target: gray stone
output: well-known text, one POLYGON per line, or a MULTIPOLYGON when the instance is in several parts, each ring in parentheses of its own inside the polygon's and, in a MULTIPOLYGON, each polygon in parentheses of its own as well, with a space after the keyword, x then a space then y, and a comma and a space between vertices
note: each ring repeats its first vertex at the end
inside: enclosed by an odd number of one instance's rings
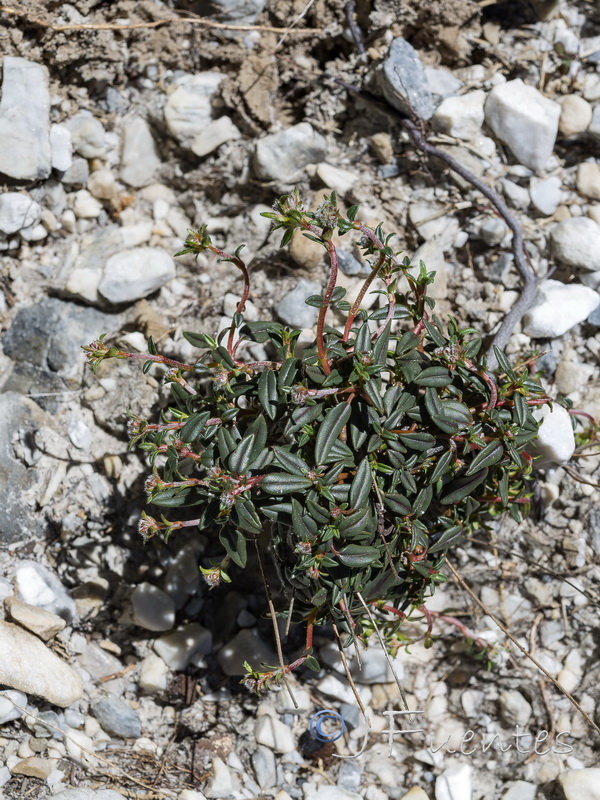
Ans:
POLYGON ((175 277, 175 264, 172 257, 165 251, 159 248, 145 247, 140 247, 118 253, 110 257, 106 262, 98 290, 105 299, 114 304, 130 303, 147 296, 160 288, 168 281, 175 277))
POLYGON ((550 279, 542 282, 539 287, 538 294, 535 304, 523 317, 523 331, 533 338, 551 339, 561 336, 576 325, 586 320, 592 311, 596 309, 600 303, 600 295, 592 289, 578 284, 566 284, 550 279))
MULTIPOLYGON (((359 792, 361 787, 364 769, 362 765, 356 761, 352 760, 343 760, 338 773, 337 786, 342 789, 349 792, 359 792)), ((413 798, 413 800, 418 800, 418 798, 413 798)))
MULTIPOLYGON (((55 298, 45 298, 39 302, 19 310, 4 337, 3 344, 4 353, 16 361, 31 364, 55 375, 70 377, 82 371, 85 360, 81 345, 90 343, 101 334, 118 329, 120 324, 118 315, 106 314, 92 308, 82 306, 55 298)), ((35 391, 45 391, 39 388, 35 391)))
POLYGON ((120 672, 123 668, 123 664, 113 655, 95 644, 91 643, 85 649, 77 658, 79 666, 87 672, 93 680, 98 681, 107 676, 120 672))
POLYGON ((600 224, 587 217, 573 217, 558 223, 552 228, 550 235, 550 242, 553 254, 559 260, 569 266, 589 272, 595 272, 600 270, 600 224))
POLYGON ((346 250, 338 249, 337 252, 338 260, 338 264, 343 273, 350 276, 355 276, 363 274, 365 272, 365 268, 363 265, 353 254, 346 250))
POLYGON ((156 171, 160 165, 160 161, 152 134, 147 122, 140 117, 127 117, 124 122, 121 134, 121 163, 120 176, 125 183, 135 188, 143 187, 152 181, 156 171))
POLYGON ((276 784, 276 771, 277 767, 275 755, 272 750, 265 746, 259 744, 252 755, 252 763, 257 783, 262 790, 273 786, 276 784))
POLYGON ((541 214, 547 216, 551 216, 556 210, 562 199, 563 194, 561 189, 562 185, 561 177, 556 176, 541 179, 534 177, 531 178, 529 191, 534 208, 541 214))
MULTIPOLYGON (((351 730, 359 726, 362 720, 362 715, 359 706, 345 703, 342 703, 339 708, 339 712, 343 719, 347 727, 351 730)), ((344 788, 350 788, 349 786, 344 788)))
POLYGON ((71 294, 92 303, 99 302, 98 287, 100 283, 107 260, 124 249, 125 243, 121 228, 116 225, 111 225, 99 231, 93 233, 82 242, 81 251, 66 281, 65 290, 71 294))
POLYGON ((24 693, 14 690, 8 690, 0 692, 0 725, 4 725, 9 722, 22 717, 24 712, 17 707, 26 708, 28 702, 27 697, 24 693))
POLYGON ((217 657, 223 671, 227 676, 240 676, 246 674, 242 663, 247 660, 253 668, 260 669, 263 663, 272 665, 278 663, 278 658, 272 647, 261 639, 256 629, 243 629, 230 641, 219 650, 217 657))
POLYGON ((105 131, 101 123, 96 119, 92 115, 89 111, 81 111, 64 122, 70 132, 74 151, 85 158, 90 159, 103 156, 106 151, 105 131))
POLYGON ((511 206, 517 209, 524 209, 528 207, 531 200, 529 191, 525 188, 516 183, 507 179, 502 179, 501 183, 504 195, 511 206))
POLYGON ((327 143, 325 138, 320 134, 307 122, 303 122, 279 132, 265 136, 257 141, 254 157, 254 169, 256 174, 260 179, 286 181, 290 180, 296 173, 305 168, 308 164, 321 162, 325 158, 327 151, 327 143))
POLYGON ((46 67, 23 58, 6 56, 2 61, 2 95, 0 101, 0 173, 17 180, 40 180, 48 177, 51 169, 50 124, 50 103, 48 73, 46 67))
POLYGON ((184 671, 190 663, 197 663, 205 655, 211 652, 212 646, 212 633, 198 623, 189 623, 155 641, 154 648, 156 652, 172 670, 184 671))
POLYGON ((70 132, 66 126, 61 124, 52 124, 50 131, 50 139, 52 155, 51 160, 52 168, 60 172, 65 172, 71 167, 73 162, 72 151, 72 141, 70 132))
POLYGON ((501 693, 499 699, 499 711, 502 719, 508 726, 517 726, 522 727, 526 725, 532 714, 532 709, 531 705, 518 690, 509 690, 501 693))
POLYGON ((535 784, 525 781, 519 780, 512 783, 508 789, 502 795, 501 800, 534 800, 537 792, 537 787, 535 784))
POLYGON ((587 530, 589 538, 589 542, 596 555, 600 555, 600 508, 593 506, 590 512, 587 523, 587 530))
POLYGON ((10 623, 0 621, 0 683, 25 693, 41 697, 55 705, 67 707, 80 698, 83 693, 83 685, 79 674, 50 650, 42 641, 35 636, 10 623))
POLYGON ((421 119, 431 119, 435 109, 426 74, 417 52, 404 38, 397 37, 391 43, 387 57, 382 66, 380 77, 381 86, 385 99, 395 108, 404 112, 410 112, 411 108, 421 119))
POLYGON ((140 738, 142 730, 140 718, 138 712, 131 708, 127 703, 116 697, 105 697, 93 703, 91 707, 92 713, 98 721, 103 729, 107 732, 123 738, 140 738))
POLYGON ((150 631, 165 631, 173 628, 175 619, 175 604, 171 597, 158 587, 147 582, 137 585, 131 595, 132 613, 133 623, 150 631))
POLYGON ((494 87, 489 94, 485 106, 485 119, 495 136, 507 145, 521 165, 534 169, 543 169, 552 154, 557 133, 561 109, 559 104, 545 97, 534 87, 526 84, 519 78, 494 87))
POLYGON ((217 18, 223 21, 235 22, 239 24, 252 24, 257 16, 264 8, 266 4, 266 0, 211 0, 211 5, 217 18))
POLYGON ((276 314, 284 323, 294 328, 311 328, 316 322, 318 311, 315 307, 306 305, 305 301, 309 296, 321 293, 321 285, 315 282, 301 279, 293 290, 283 297, 276 307, 276 314))
POLYGON ((89 168, 88 161, 83 158, 74 158, 71 165, 63 174, 60 179, 63 184, 71 188, 79 188, 87 185, 89 177, 89 168))
POLYGON ((31 435, 39 427, 49 422, 47 416, 35 402, 12 391, 0 394, 0 502, 3 512, 0 516, 0 542, 4 544, 32 537, 38 538, 45 534, 47 527, 26 501, 26 496, 38 486, 39 476, 35 470, 27 468, 24 463, 16 458, 11 442, 12 437, 19 431, 31 435))
POLYGON ((12 620, 16 622, 26 629, 37 635, 44 641, 50 640, 66 626, 66 621, 57 615, 44 609, 25 603, 14 597, 5 598, 5 606, 12 620))
POLYGON ((24 560, 18 563, 15 573, 15 591, 19 599, 28 604, 45 610, 60 617, 68 622, 72 621, 76 613, 75 601, 56 575, 43 565, 35 561, 24 560))
POLYGON ((37 225, 41 217, 41 208, 39 204, 28 195, 16 192, 7 192, 0 195, 0 232, 9 235, 33 225, 37 225))
POLYGON ((204 127, 203 131, 196 135, 190 144, 190 148, 195 155, 203 157, 218 149, 223 144, 230 141, 241 138, 241 133, 229 116, 225 115, 211 121, 204 127))

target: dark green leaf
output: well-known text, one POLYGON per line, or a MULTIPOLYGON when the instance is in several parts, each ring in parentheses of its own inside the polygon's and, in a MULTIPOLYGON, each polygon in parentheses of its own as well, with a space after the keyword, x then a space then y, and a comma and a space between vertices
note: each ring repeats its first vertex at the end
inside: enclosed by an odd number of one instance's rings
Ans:
POLYGON ((405 496, 398 494, 389 494, 384 496, 384 504, 393 512, 401 516, 409 516, 412 512, 412 507, 410 501, 405 496))
POLYGON ((464 529, 460 526, 453 526, 442 533, 442 534, 428 550, 428 554, 434 554, 439 551, 446 550, 449 546, 458 542, 464 536, 464 529))
POLYGON ((449 450, 440 457, 435 467, 430 479, 432 484, 436 483, 451 467, 451 465, 454 459, 454 454, 451 449, 449 450))
POLYGON ((207 421, 210 417, 210 412, 207 411, 194 414, 190 416, 181 430, 180 435, 181 440, 187 443, 192 443, 199 437, 207 421))
POLYGON ((360 463, 357 469, 350 488, 349 498, 351 508, 360 508, 367 500, 370 494, 372 487, 372 478, 369 460, 365 457, 360 463))
POLYGON ((327 412, 323 421, 320 425, 315 441, 315 461, 318 465, 324 463, 350 416, 351 410, 350 406, 345 403, 340 403, 327 412))
POLYGON ((280 495, 288 494, 305 490, 312 486, 312 480, 301 476, 294 476, 287 473, 271 473, 264 476, 259 485, 267 494, 280 495))
POLYGON ((477 453, 467 470, 466 475, 471 475, 481 468, 491 466, 497 463, 503 458, 504 452, 504 448, 502 442, 497 440, 493 440, 487 444, 484 448, 477 453))
POLYGON ((349 544, 340 551, 339 559, 345 566, 353 568, 359 568, 368 566, 379 559, 379 550, 374 547, 366 546, 355 544, 349 544))
POLYGON ((416 432, 414 433, 399 434, 398 437, 402 443, 411 449, 421 451, 429 449, 435 445, 435 438, 430 434, 423 432, 416 432))
POLYGON ((446 368, 439 366, 433 366, 422 370, 418 376, 413 379, 414 383, 420 386, 438 387, 442 387, 446 386, 452 382, 452 378, 449 372, 446 368))
POLYGON ((273 446, 272 449, 276 460, 281 467, 293 475, 301 474, 305 475, 310 469, 308 465, 303 459, 280 446, 273 446))
POLYGON ((523 395, 518 392, 513 393, 514 406, 516 415, 517 422, 522 428, 525 424, 527 419, 528 408, 527 403, 523 395))
POLYGON ((258 395, 260 403, 270 419, 275 419, 277 411, 278 393, 277 378, 276 373, 272 370, 266 370, 260 376, 258 382, 258 395))
POLYGON ((446 487, 440 501, 444 505, 450 505, 461 501, 471 493, 473 489, 485 481, 488 473, 488 468, 483 468, 478 472, 469 476, 464 475, 450 482, 446 487))
POLYGON ((215 349, 217 346, 217 342, 211 337, 203 333, 183 332, 183 335, 186 340, 195 347, 206 349, 215 349))
POLYGON ((235 564, 242 568, 246 567, 247 556, 246 541, 242 533, 229 525, 222 529, 219 535, 219 539, 224 548, 235 564))

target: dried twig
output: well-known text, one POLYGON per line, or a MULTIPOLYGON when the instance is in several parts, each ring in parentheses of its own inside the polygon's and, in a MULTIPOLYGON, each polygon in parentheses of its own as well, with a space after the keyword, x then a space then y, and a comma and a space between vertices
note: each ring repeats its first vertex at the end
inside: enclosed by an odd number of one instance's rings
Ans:
POLYGON ((314 4, 315 0, 309 0, 307 4, 301 12, 297 16, 290 25, 284 32, 278 41, 275 47, 275 51, 277 51, 288 35, 297 24, 307 13, 310 9, 313 4, 314 4))
POLYGON ((498 627, 510 640, 543 674, 572 704, 579 712, 590 726, 600 735, 600 728, 585 711, 580 704, 548 671, 506 628, 487 606, 482 602, 459 574, 446 555, 446 563, 456 580, 482 610, 498 627))
POLYGON ((349 0, 346 4, 344 8, 347 24, 355 44, 357 50, 360 55, 364 55, 366 52, 366 48, 364 44, 363 36, 362 32, 355 19, 355 4, 354 0, 349 0))
POLYGON ((304 28, 300 29, 284 28, 265 25, 238 25, 227 23, 222 23, 202 17, 178 17, 164 18, 148 22, 131 23, 127 24, 113 23, 95 23, 61 24, 49 22, 38 17, 30 16, 27 12, 8 6, 0 6, 0 12, 24 18, 29 23, 55 31, 118 30, 150 29, 177 23, 197 25, 204 27, 216 29, 247 32, 254 31, 281 33, 285 35, 289 33, 300 34, 317 34, 322 33, 322 29, 316 28, 304 28))

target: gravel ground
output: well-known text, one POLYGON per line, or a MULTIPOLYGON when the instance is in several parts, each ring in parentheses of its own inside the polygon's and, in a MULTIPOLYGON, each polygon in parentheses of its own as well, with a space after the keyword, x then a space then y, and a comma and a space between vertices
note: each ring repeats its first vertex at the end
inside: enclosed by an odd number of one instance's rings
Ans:
MULTIPOLYGON (((358 2, 350 17, 342 0, 220 0, 187 2, 76 0, 71 3, 26 1, 2 10, 0 128, 0 495, 6 512, 0 517, 0 738, 0 797, 75 800, 246 798, 365 800, 599 800, 600 783, 598 695, 599 456, 577 457, 570 425, 551 427, 537 474, 534 514, 520 525, 503 518, 453 554, 452 563, 485 610, 451 576, 427 606, 455 617, 488 648, 472 650, 456 626, 437 622, 434 646, 399 647, 394 663, 421 732, 390 737, 390 713, 401 708, 398 688, 380 649, 373 643, 353 674, 372 723, 368 733, 327 628, 319 630, 314 643, 323 670, 294 675, 295 708, 282 690, 257 698, 240 685, 243 663, 277 662, 257 563, 210 593, 198 571, 218 549, 208 531, 144 545, 137 531, 147 471, 141 452, 127 449, 126 412, 155 417, 170 395, 157 370, 146 375, 131 361, 105 361, 93 376, 80 349, 103 332, 127 350, 144 352, 150 334, 165 355, 185 360, 194 354, 182 331, 214 333, 228 325, 242 285, 232 264, 174 256, 189 228, 205 224, 219 246, 231 251, 244 241, 252 280, 247 319, 277 318, 313 337, 314 313, 301 299, 322 289, 327 274, 320 250, 301 237, 281 252, 261 213, 297 185, 312 207, 333 188, 346 207, 358 203, 362 220, 397 233, 397 248, 436 271, 436 311, 494 335, 523 286, 512 255, 512 231, 485 196, 437 159, 423 156, 393 112, 411 107, 421 117, 425 136, 502 196, 525 236, 529 262, 541 282, 534 306, 517 325, 505 351, 516 359, 543 352, 537 364, 547 391, 600 420, 600 15, 589 2, 479 3, 468 0, 358 2), (322 708, 338 711, 347 729, 334 744, 317 741, 309 732, 310 717, 322 708), (378 106, 343 85, 360 85, 386 100, 378 106), (541 664, 544 674, 499 629, 491 615, 541 664), (580 711, 552 684, 552 677, 574 696, 580 711)), ((364 268, 351 244, 343 242, 341 284, 356 292, 364 268)), ((285 651, 290 659, 302 651, 302 632, 292 630, 285 651)), ((416 621, 406 634, 417 639, 424 627, 416 621)))

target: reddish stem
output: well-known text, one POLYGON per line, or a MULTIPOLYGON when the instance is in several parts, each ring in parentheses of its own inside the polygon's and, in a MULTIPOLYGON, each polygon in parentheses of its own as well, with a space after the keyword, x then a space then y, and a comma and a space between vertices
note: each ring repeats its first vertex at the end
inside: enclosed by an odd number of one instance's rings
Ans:
POLYGON ((382 253, 380 256, 378 261, 365 281, 348 315, 343 335, 341 341, 345 344, 349 337, 350 331, 355 318, 360 308, 363 298, 372 282, 384 264, 386 259, 385 255, 382 253))
POLYGON ((118 358, 129 358, 149 361, 153 361, 157 363, 163 363, 169 366, 186 371, 192 371, 194 367, 189 365, 173 360, 161 355, 153 355, 141 353, 128 353, 124 351, 120 351, 118 358))
POLYGON ((330 374, 331 370, 329 364, 325 348, 324 339, 324 328, 326 315, 337 280, 338 270, 338 263, 336 250, 330 238, 325 242, 331 264, 331 271, 330 278, 321 309, 320 308, 317 324, 317 348, 320 362, 322 367, 326 374, 330 374))

